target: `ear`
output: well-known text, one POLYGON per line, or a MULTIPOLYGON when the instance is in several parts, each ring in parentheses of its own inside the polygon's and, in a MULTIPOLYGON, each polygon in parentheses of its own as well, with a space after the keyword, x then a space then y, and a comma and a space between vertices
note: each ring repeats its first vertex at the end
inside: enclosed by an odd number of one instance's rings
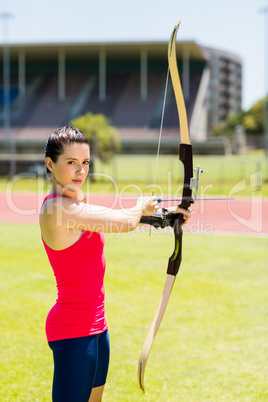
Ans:
POLYGON ((49 157, 47 157, 45 161, 47 169, 52 173, 53 171, 53 162, 51 158, 49 157))

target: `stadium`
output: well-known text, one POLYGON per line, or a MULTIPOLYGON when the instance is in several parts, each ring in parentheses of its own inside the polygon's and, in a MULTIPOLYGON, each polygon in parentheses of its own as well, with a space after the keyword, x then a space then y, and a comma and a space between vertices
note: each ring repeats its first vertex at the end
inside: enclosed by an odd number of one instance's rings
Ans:
MULTIPOLYGON (((245 8, 242 2, 207 6, 200 4, 169 2, 164 4, 149 2, 119 3, 77 2, 73 4, 63 2, 21 3, 16 0, 7 3, 16 16, 17 43, 11 35, 9 45, 1 46, 0 57, 1 82, 0 87, 0 173, 1 271, 0 326, 2 347, 0 401, 51 401, 53 370, 53 361, 44 331, 46 317, 57 296, 56 282, 41 240, 46 241, 39 226, 39 213, 46 195, 59 193, 50 189, 51 181, 44 177, 44 145, 48 135, 57 128, 88 112, 105 114, 121 136, 122 148, 110 163, 104 164, 99 156, 95 165, 96 179, 91 171, 83 189, 90 205, 115 209, 132 208, 139 196, 155 194, 163 200, 159 207, 168 208, 178 203, 182 193, 184 166, 178 155, 180 139, 179 119, 170 78, 167 91, 160 156, 156 156, 167 77, 167 61, 168 41, 67 42, 49 43, 50 26, 58 34, 104 38, 117 29, 126 37, 132 27, 140 35, 164 36, 178 9, 184 21, 188 15, 189 33, 226 50, 213 49, 194 41, 177 41, 177 59, 187 109, 193 153, 193 167, 199 165, 206 174, 202 174, 198 199, 192 206, 191 218, 183 228, 183 249, 178 250, 178 239, 170 228, 151 230, 141 226, 130 233, 105 233, 105 256, 107 263, 105 278, 106 308, 111 341, 111 361, 104 397, 105 401, 210 400, 267 400, 267 342, 267 254, 268 210, 267 161, 261 149, 246 147, 245 151, 228 154, 227 145, 221 137, 211 138, 211 129, 230 114, 241 110, 241 94, 250 82, 255 88, 261 75, 260 58, 260 23, 254 16, 254 6, 245 8), (163 321, 149 359, 145 379, 146 395, 139 389, 137 374, 138 358, 159 302, 163 306, 163 285, 171 283, 166 274, 167 265, 177 251, 182 251, 182 261, 163 321), (228 51, 233 47, 243 54, 243 88, 241 88, 242 60, 228 51), (258 74, 253 67, 253 79, 248 78, 248 65, 258 65, 258 74), (46 43, 39 39, 43 25, 46 43), (32 43, 18 42, 30 37, 32 43), (243 21, 251 21, 251 31, 243 21), (85 35, 79 35, 79 27, 83 28, 85 35), (95 4, 99 13, 91 10, 95 4)), ((79 253, 73 244, 65 250, 76 260, 79 253)), ((69 271, 69 261, 62 259, 62 248, 58 257, 63 269, 69 271)), ((56 236, 60 241, 63 232, 58 232, 62 222, 62 212, 57 220, 56 236)), ((91 245, 86 252, 90 257, 96 250, 91 245)))
MULTIPOLYGON (((70 120, 87 112, 101 113, 108 117, 119 133, 122 145, 121 153, 153 153, 158 140, 167 74, 167 42, 156 42, 66 43, 12 44, 1 49, 0 68, 4 79, 0 89, 1 116, 0 145, 2 153, 0 174, 8 174, 8 144, 12 138, 13 153, 21 156, 17 158, 17 171, 21 171, 40 160, 45 139, 57 127, 68 124, 70 120)), ((190 134, 195 153, 206 153, 221 154, 226 152, 224 141, 207 139, 208 134, 212 126, 222 121, 231 113, 235 113, 241 110, 241 87, 242 65, 241 59, 235 55, 216 49, 205 47, 194 41, 177 42, 177 58, 188 117, 190 134)), ((163 127, 162 153, 178 153, 179 126, 178 115, 172 85, 169 81, 167 93, 163 127)))

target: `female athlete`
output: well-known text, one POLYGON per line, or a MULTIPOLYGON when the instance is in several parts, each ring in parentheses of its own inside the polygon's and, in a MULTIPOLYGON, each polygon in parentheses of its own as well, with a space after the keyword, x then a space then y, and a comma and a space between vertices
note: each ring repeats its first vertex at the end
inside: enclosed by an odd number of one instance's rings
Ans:
MULTIPOLYGON (((104 233, 120 233, 132 231, 138 226, 142 215, 154 215, 158 207, 157 197, 139 198, 133 208, 116 210, 86 203, 81 193, 81 188, 88 174, 90 155, 89 145, 85 136, 75 128, 67 126, 57 130, 50 135, 46 144, 45 153, 47 170, 51 173, 51 189, 49 194, 44 200, 40 213, 40 225, 43 244, 55 276, 58 294, 56 303, 49 312, 46 322, 46 333, 49 346, 53 352, 54 368, 52 398, 53 402, 92 402, 101 401, 108 370, 110 351, 108 329, 105 314, 103 281, 105 272, 104 241, 104 233)), ((177 209, 182 213, 187 221, 190 215, 188 211, 177 209)))

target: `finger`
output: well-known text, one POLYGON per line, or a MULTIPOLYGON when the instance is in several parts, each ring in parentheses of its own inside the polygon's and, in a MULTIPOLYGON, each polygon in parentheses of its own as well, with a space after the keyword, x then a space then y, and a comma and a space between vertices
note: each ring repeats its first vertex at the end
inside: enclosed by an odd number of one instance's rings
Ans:
POLYGON ((187 210, 185 210, 181 208, 180 207, 177 211, 177 213, 182 213, 184 215, 184 219, 188 219, 187 220, 191 217, 191 213, 187 210))
POLYGON ((182 213, 184 215, 189 216, 189 211, 179 207, 177 207, 176 212, 178 213, 182 213))

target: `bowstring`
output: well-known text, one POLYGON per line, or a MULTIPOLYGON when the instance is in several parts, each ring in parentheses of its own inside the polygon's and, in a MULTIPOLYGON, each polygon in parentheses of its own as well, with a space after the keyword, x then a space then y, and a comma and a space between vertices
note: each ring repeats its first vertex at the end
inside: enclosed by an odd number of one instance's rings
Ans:
MULTIPOLYGON (((154 174, 153 187, 152 192, 152 196, 154 196, 156 183, 157 173, 159 158, 161 142, 162 137, 163 125, 165 110, 167 94, 167 91, 169 79, 169 66, 168 66, 166 78, 165 88, 164 93, 164 97, 161 116, 161 120, 159 134, 157 150, 156 158, 156 162, 154 174)), ((143 329, 142 334, 144 340, 145 324, 146 307, 147 301, 148 279, 149 269, 150 256, 150 252, 151 240, 150 242, 152 228, 150 224, 149 230, 148 243, 147 265, 146 276, 146 280, 144 292, 144 302, 143 323, 143 329)))
POLYGON ((163 105, 162 110, 161 120, 159 136, 158 143, 156 158, 156 163, 155 168, 153 185, 152 196, 154 196, 156 181, 157 173, 159 158, 161 141, 162 137, 163 125, 165 110, 167 94, 168 83, 169 79, 169 66, 168 66, 166 78, 165 88, 163 105))

